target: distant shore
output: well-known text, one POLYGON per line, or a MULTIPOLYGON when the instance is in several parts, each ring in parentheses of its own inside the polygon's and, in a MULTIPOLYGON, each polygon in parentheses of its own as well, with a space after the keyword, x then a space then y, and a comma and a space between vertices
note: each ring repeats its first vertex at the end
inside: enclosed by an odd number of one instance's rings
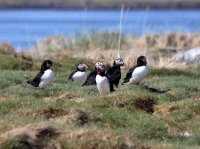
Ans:
POLYGON ((141 0, 143 1, 135 0, 121 0, 109 1, 103 0, 105 1, 95 0, 77 0, 69 1, 59 0, 55 1, 51 0, 48 1, 44 0, 37 1, 37 2, 32 0, 16 1, 18 2, 11 0, 1 0, 0 3, 0 9, 11 9, 30 8, 34 9, 45 8, 66 9, 121 9, 122 5, 124 4, 126 8, 133 9, 147 9, 145 8, 153 9, 195 9, 200 8, 200 1, 194 0, 189 2, 189 1, 182 0, 176 1, 168 1, 160 0, 159 2, 155 0, 141 0))

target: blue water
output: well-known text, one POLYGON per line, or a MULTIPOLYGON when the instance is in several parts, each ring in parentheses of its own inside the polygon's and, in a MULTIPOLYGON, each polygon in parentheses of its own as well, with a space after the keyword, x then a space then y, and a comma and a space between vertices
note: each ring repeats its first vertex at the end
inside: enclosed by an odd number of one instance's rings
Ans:
MULTIPOLYGON (((28 49, 34 46, 36 43, 49 36, 56 35, 73 36, 77 31, 82 32, 86 32, 94 28, 105 32, 110 31, 119 31, 120 14, 120 10, 89 10, 91 11, 83 10, 59 10, 51 9, 47 10, 23 9, 15 10, 9 9, 11 10, 0 10, 0 42, 6 42, 12 44, 14 48, 22 50, 28 49)), ((151 33, 176 32, 191 33, 200 31, 200 10, 151 10, 147 11, 143 10, 134 10, 128 11, 124 10, 123 17, 123 34, 133 34, 138 35, 151 33)))

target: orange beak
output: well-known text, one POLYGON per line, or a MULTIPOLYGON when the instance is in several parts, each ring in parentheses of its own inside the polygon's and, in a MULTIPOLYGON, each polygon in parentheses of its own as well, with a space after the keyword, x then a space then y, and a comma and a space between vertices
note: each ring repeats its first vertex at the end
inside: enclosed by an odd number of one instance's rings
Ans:
POLYGON ((127 66, 125 62, 124 61, 124 65, 122 66, 126 67, 127 66))
POLYGON ((88 67, 85 63, 85 67, 87 70, 88 67))
POLYGON ((98 66, 96 69, 96 72, 100 72, 100 68, 98 66))

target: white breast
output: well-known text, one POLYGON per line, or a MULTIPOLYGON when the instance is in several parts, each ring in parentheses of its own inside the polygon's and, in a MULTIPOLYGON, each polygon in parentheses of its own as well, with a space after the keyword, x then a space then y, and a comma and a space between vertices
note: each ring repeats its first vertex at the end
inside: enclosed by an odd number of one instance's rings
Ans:
POLYGON ((104 76, 103 77, 99 75, 97 75, 96 78, 97 87, 101 95, 106 94, 104 93, 109 93, 110 91, 110 84, 108 78, 104 76))
POLYGON ((128 81, 131 83, 137 84, 141 82, 139 81, 143 81, 141 80, 144 79, 148 72, 148 67, 146 66, 141 66, 134 69, 136 70, 133 71, 131 79, 128 81))
POLYGON ((51 84, 52 79, 53 81, 54 76, 54 72, 50 69, 49 69, 45 71, 41 78, 40 85, 39 83, 39 88, 43 88, 46 87, 50 82, 51 84))
POLYGON ((75 82, 78 82, 83 80, 86 76, 86 72, 83 72, 79 71, 75 73, 72 77, 75 82))

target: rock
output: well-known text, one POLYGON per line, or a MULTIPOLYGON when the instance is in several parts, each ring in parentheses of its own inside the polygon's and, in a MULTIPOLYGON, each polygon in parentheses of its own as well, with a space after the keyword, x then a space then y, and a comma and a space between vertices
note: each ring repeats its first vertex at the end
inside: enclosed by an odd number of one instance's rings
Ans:
POLYGON ((184 136, 188 137, 192 135, 186 131, 183 132, 179 135, 184 136))
POLYGON ((167 46, 166 48, 160 50, 163 50, 169 52, 176 53, 177 51, 175 47, 171 46, 167 46))
POLYGON ((199 62, 200 60, 200 47, 195 48, 191 49, 190 49, 184 52, 180 52, 174 55, 172 59, 176 61, 182 62, 186 62, 190 64, 195 64, 199 62))

